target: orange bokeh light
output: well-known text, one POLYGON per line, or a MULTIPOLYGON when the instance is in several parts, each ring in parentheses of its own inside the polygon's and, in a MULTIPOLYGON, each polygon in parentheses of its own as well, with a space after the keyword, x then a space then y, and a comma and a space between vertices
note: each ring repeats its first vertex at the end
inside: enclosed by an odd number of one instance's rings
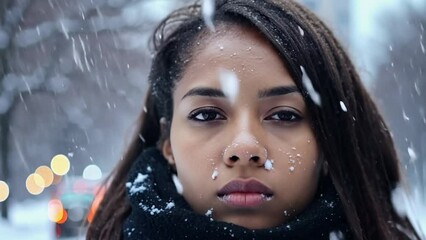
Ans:
POLYGON ((41 166, 36 169, 35 173, 39 175, 43 178, 44 182, 44 186, 42 187, 48 187, 52 184, 54 177, 52 170, 49 167, 45 166, 41 166))
POLYGON ((64 209, 63 208, 63 213, 62 218, 58 221, 57 222, 58 224, 62 224, 66 222, 68 218, 68 215, 66 210, 64 209))
POLYGON ((2 181, 0 181, 0 202, 2 202, 6 200, 9 196, 10 191, 9 188, 8 184, 6 182, 2 181))
POLYGON ((44 181, 42 177, 38 174, 34 173, 28 176, 26 180, 26 187, 29 193, 33 195, 38 195, 43 192, 44 188, 45 187, 41 187, 44 185, 44 181))

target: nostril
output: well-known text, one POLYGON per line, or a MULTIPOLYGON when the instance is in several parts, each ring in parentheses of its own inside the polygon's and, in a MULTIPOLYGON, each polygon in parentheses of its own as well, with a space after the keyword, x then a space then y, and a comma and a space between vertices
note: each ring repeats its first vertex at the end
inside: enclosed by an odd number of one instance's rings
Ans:
POLYGON ((231 157, 230 156, 230 160, 234 161, 234 162, 240 159, 238 158, 240 157, 238 157, 234 155, 231 157))
POLYGON ((252 160, 256 162, 259 161, 260 158, 257 156, 252 156, 251 159, 252 160))

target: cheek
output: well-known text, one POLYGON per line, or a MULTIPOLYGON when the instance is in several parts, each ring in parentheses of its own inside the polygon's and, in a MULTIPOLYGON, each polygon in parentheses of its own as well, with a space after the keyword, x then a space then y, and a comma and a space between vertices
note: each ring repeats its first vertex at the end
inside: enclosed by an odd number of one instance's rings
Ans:
POLYGON ((316 167, 318 163, 319 153, 318 147, 316 141, 312 132, 308 127, 297 132, 287 136, 279 141, 272 142, 274 146, 270 149, 274 152, 274 156, 270 156, 279 159, 285 159, 283 160, 286 164, 290 172, 295 171, 298 167, 309 171, 309 169, 316 167))
POLYGON ((283 181, 291 182, 292 184, 297 183, 296 185, 303 184, 315 183, 318 177, 319 169, 318 152, 315 146, 311 148, 291 147, 290 149, 286 148, 280 148, 274 155, 278 157, 273 157, 276 171, 284 178, 283 181))
POLYGON ((309 173, 317 168, 319 155, 316 143, 308 143, 308 140, 294 144, 293 146, 285 152, 285 158, 289 167, 289 172, 300 172, 300 171, 309 173))
POLYGON ((211 208, 211 204, 212 194, 216 188, 212 179, 212 175, 216 165, 211 158, 205 157, 199 157, 206 154, 193 149, 188 149, 188 152, 180 152, 175 157, 177 174, 182 184, 183 190, 183 196, 195 212, 203 215, 207 209, 211 208))
POLYGON ((172 151, 175 158, 176 164, 182 166, 176 166, 186 171, 195 170, 211 171, 217 163, 221 150, 220 141, 211 136, 215 135, 208 129, 198 129, 193 126, 190 126, 182 117, 174 120, 171 127, 170 138, 172 151))
POLYGON ((301 202, 308 201, 314 194, 316 190, 320 171, 319 152, 318 147, 312 132, 306 130, 304 134, 300 134, 284 143, 282 141, 279 146, 275 144, 275 149, 271 157, 275 162, 275 172, 280 178, 277 183, 282 184, 277 188, 282 190, 283 194, 293 196, 286 199, 292 202, 301 202))
POLYGON ((202 197, 206 185, 210 185, 212 181, 211 177, 215 168, 218 165, 217 160, 217 154, 214 150, 214 143, 202 142, 198 138, 190 136, 183 136, 183 134, 187 134, 185 128, 174 131, 175 134, 171 134, 171 144, 177 172, 184 188, 184 196, 188 193, 193 193, 199 197, 202 197))

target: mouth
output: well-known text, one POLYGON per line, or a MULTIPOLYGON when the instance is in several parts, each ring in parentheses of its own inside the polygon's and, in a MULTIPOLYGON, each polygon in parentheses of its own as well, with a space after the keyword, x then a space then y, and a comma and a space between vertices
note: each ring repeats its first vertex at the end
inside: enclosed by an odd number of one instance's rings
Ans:
POLYGON ((221 189, 217 193, 218 198, 227 205, 232 207, 243 208, 253 208, 258 207, 264 203, 271 200, 273 197, 273 191, 268 187, 258 181, 253 179, 247 180, 238 179, 232 181, 227 184, 221 189))

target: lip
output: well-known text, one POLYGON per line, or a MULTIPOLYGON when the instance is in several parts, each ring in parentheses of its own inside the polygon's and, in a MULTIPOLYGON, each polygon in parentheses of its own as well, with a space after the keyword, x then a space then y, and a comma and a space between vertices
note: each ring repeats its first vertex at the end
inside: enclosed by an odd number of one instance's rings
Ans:
POLYGON ((250 208, 257 207, 267 201, 271 200, 273 195, 273 191, 268 187, 262 183, 254 179, 245 180, 241 179, 237 179, 232 181, 228 183, 218 191, 217 196, 222 201, 227 205, 234 207, 243 208, 250 208))

